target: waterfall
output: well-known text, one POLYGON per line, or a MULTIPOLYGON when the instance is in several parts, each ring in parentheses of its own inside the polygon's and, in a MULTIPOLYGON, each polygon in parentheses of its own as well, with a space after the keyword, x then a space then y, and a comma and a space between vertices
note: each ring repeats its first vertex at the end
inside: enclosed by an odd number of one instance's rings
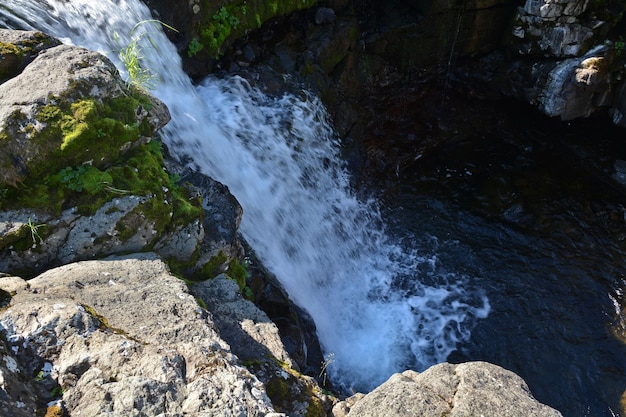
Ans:
MULTIPOLYGON (((155 25, 147 29, 152 42, 144 46, 145 65, 161 79, 153 93, 166 103, 173 118, 163 131, 164 140, 172 152, 201 171, 227 185, 245 210, 240 231, 266 267, 277 276, 293 301, 310 313, 317 327, 319 340, 326 354, 334 356, 327 370, 333 382, 346 389, 370 390, 394 373, 409 368, 420 370, 446 359, 459 342, 468 341, 473 323, 488 314, 488 302, 478 291, 469 290, 470 278, 446 271, 434 252, 421 256, 416 248, 403 247, 388 236, 375 201, 365 201, 356 197, 349 184, 349 175, 339 155, 339 145, 323 106, 317 98, 305 91, 298 95, 266 96, 239 77, 220 79, 209 77, 195 87, 183 71, 176 50, 155 25)), ((68 42, 102 52, 108 56, 124 71, 115 52, 136 23, 151 18, 148 9, 137 0, 73 0, 69 2, 50 0, 12 0, 10 6, 0 6, 0 13, 9 27, 37 28, 68 42)))

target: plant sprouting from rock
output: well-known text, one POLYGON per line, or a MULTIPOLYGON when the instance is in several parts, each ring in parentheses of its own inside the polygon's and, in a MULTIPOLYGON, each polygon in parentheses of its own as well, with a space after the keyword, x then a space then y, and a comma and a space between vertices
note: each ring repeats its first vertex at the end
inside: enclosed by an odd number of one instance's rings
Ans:
POLYGON ((31 218, 29 217, 27 222, 26 225, 28 228, 30 232, 32 240, 34 245, 43 243, 43 240, 39 233, 39 229, 46 226, 44 225, 46 224, 37 224, 33 223, 31 218))
MULTIPOLYGON (((119 48, 118 54, 128 74, 128 82, 133 85, 146 89, 153 89, 157 78, 150 70, 144 67, 143 63, 144 57, 141 43, 145 38, 153 48, 158 49, 158 46, 150 36, 150 34, 155 32, 143 31, 139 31, 145 24, 152 24, 161 25, 168 29, 178 32, 175 28, 158 20, 150 19, 138 22, 131 30, 129 34, 130 39, 127 45, 119 48)), ((115 31, 113 35, 118 46, 121 43, 119 34, 115 31)))
POLYGON ((324 360, 321 365, 320 372, 318 378, 322 379, 322 386, 326 386, 327 376, 327 368, 335 361, 333 353, 329 353, 325 356, 324 360))

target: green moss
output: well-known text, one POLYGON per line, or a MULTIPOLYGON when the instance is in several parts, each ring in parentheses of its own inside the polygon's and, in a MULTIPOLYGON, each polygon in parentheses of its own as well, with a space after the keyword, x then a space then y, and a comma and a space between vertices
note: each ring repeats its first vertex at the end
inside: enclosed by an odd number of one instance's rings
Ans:
POLYGON ((276 410, 287 410, 296 403, 303 403, 307 404, 306 417, 322 417, 327 415, 325 411, 321 399, 315 394, 322 395, 318 388, 310 383, 299 373, 280 361, 276 360, 277 364, 285 371, 274 376, 265 384, 266 388, 266 392, 276 410))
POLYGON ((80 165, 86 161, 92 161, 96 167, 101 168, 119 158, 122 152, 122 148, 125 143, 137 141, 144 132, 140 131, 135 111, 141 104, 138 98, 130 97, 119 97, 106 100, 102 102, 92 99, 84 99, 71 103, 63 102, 56 104, 48 104, 39 109, 36 119, 46 126, 31 139, 50 146, 59 145, 56 149, 52 149, 45 163, 30 167, 32 176, 40 176, 45 172, 57 171, 64 167, 80 165))
POLYGON ((284 404, 288 404, 292 400, 292 395, 289 383, 280 376, 276 376, 266 383, 266 392, 272 403, 278 412, 279 411, 284 408, 284 404))
POLYGON ((199 36, 193 37, 188 46, 188 53, 190 58, 201 52, 211 58, 218 58, 223 52, 224 46, 241 37, 250 31, 260 28, 264 22, 276 17, 288 14, 295 11, 311 7, 317 4, 317 0, 273 0, 266 2, 248 2, 244 0, 239 0, 217 7, 215 2, 205 1, 203 9, 207 11, 194 29, 199 36))
POLYGON ((99 330, 109 331, 116 334, 122 335, 135 342, 142 343, 142 342, 134 337, 130 336, 127 332, 121 329, 111 326, 108 321, 106 317, 99 313, 91 306, 83 303, 81 305, 87 314, 88 314, 97 322, 99 330))
POLYGON ((207 306, 203 299, 196 297, 195 299, 199 306, 206 310, 207 308, 207 306))
POLYGON ((146 201, 138 205, 131 211, 122 217, 116 224, 116 229, 119 239, 123 242, 136 235, 137 231, 147 224, 151 224, 150 230, 154 231, 151 241, 147 242, 148 248, 151 243, 163 233, 171 217, 171 213, 169 205, 160 197, 153 196, 146 201))
POLYGON ((205 279, 214 277, 220 274, 224 265, 228 260, 228 256, 221 250, 217 255, 213 256, 200 270, 200 275, 205 279))
POLYGON ((0 42, 0 56, 2 56, 3 60, 2 64, 0 66, 0 81, 10 78, 16 75, 18 71, 20 63, 22 59, 23 53, 15 44, 0 42))
POLYGON ((227 273, 227 275, 237 283, 242 294, 246 286, 247 271, 244 265, 243 265, 235 258, 230 261, 227 273))

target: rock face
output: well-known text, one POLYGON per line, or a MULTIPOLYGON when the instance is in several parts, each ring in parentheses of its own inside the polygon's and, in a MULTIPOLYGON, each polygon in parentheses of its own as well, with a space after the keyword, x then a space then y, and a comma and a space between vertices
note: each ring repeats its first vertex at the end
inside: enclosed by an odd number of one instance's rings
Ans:
POLYGON ((584 16, 591 3, 587 0, 560 1, 546 0, 527 0, 522 8, 518 12, 517 22, 513 29, 513 35, 521 40, 518 49, 519 53, 527 55, 538 54, 556 57, 566 57, 579 56, 589 49, 589 42, 593 36, 605 35, 608 28, 606 22, 600 20, 594 16, 584 16))
POLYGON ((225 257, 226 262, 242 254, 236 231, 241 219, 241 208, 225 186, 164 160, 161 145, 153 139, 157 130, 169 121, 169 112, 161 101, 123 81, 113 64, 103 55, 77 47, 64 45, 42 33, 4 30, 0 31, 0 44, 14 55, 5 54, 0 64, 7 79, 0 86, 0 270, 30 277, 53 266, 120 253, 154 250, 186 272, 212 276, 216 257, 225 257))
MULTIPOLYGON (((169 113, 161 101, 146 94, 131 91, 110 61, 100 54, 73 46, 52 44, 49 48, 42 47, 38 55, 20 72, 0 85, 0 124, 3 128, 0 150, 1 184, 16 186, 30 175, 42 174, 42 167, 60 168, 87 162, 99 168, 109 165, 121 154, 130 149, 141 137, 160 128, 169 121, 169 113), (109 140, 107 152, 103 152, 102 147, 94 144, 94 138, 109 140), (124 129, 128 130, 128 134, 120 134, 124 129), (97 116, 103 117, 98 120, 93 120, 97 116)), ((15 37, 12 31, 0 30, 0 39, 10 40, 15 37)), ((27 33, 21 38, 42 38, 43 34, 27 33)), ((12 45, 19 50, 22 40, 12 45)))
POLYGON ((3 415, 32 415, 48 401, 57 399, 69 415, 135 416, 142 415, 259 416, 273 411, 262 384, 246 369, 240 365, 228 346, 219 336, 211 315, 199 306, 182 281, 172 276, 163 262, 153 254, 139 254, 123 257, 77 263, 51 270, 27 282, 9 278, 0 279, 0 286, 14 293, 10 306, 0 314, 0 327, 6 341, 0 363, 0 409, 3 415), (15 381, 20 381, 30 395, 17 392, 15 381))
MULTIPOLYGON (((574 57, 561 60, 538 63, 528 69, 529 78, 525 81, 529 88, 523 90, 523 98, 529 102, 534 104, 547 115, 553 117, 558 117, 563 120, 570 120, 587 117, 599 109, 611 107, 619 93, 615 81, 621 78, 623 70, 615 56, 615 49, 611 42, 597 46, 580 57, 574 57)), ((622 122, 621 110, 613 109, 614 119, 617 125, 622 122)))
POLYGON ((599 109, 614 107, 610 111, 616 124, 623 125, 623 109, 620 105, 623 93, 619 87, 624 75, 623 41, 608 35, 619 20, 615 16, 619 13, 606 2, 590 2, 586 0, 563 1, 541 0, 527 0, 519 10, 507 44, 508 49, 513 59, 504 76, 511 80, 509 92, 514 91, 513 95, 535 105, 548 116, 559 117, 564 120, 587 117, 599 109))
POLYGON ((508 416, 561 417, 559 412, 536 401, 532 396, 526 384, 519 376, 498 366, 483 362, 470 362, 457 365, 445 363, 433 366, 422 373, 407 370, 401 374, 396 374, 369 394, 337 404, 333 410, 334 417, 373 417, 448 416, 452 417, 469 416, 508 416))

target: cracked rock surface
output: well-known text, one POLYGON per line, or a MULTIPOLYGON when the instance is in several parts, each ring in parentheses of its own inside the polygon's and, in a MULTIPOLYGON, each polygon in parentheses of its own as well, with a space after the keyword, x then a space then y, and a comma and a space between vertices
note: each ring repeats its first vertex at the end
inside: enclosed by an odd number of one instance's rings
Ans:
POLYGON ((373 417, 384 416, 389 417, 434 416, 460 417, 481 416, 517 417, 522 416, 545 417, 560 417, 561 413, 554 409, 537 401, 532 395, 526 383, 514 373, 498 366, 484 362, 470 362, 457 365, 446 363, 436 365, 421 373, 406 371, 400 374, 395 374, 383 384, 368 394, 354 400, 349 399, 337 405, 333 411, 335 417, 373 417))
POLYGON ((274 411, 261 382, 242 366, 218 333, 210 313, 200 307, 183 282, 170 274, 166 266, 156 255, 148 253, 76 263, 50 270, 27 282, 16 278, 0 278, 0 286, 13 295, 9 306, 0 312, 0 331, 6 344, 0 345, 0 415, 34 415, 46 407, 46 403, 54 401, 70 415, 95 416, 123 416, 192 415, 197 417, 220 416, 262 416, 274 411), (16 380, 22 385, 22 393, 16 393, 16 380))

